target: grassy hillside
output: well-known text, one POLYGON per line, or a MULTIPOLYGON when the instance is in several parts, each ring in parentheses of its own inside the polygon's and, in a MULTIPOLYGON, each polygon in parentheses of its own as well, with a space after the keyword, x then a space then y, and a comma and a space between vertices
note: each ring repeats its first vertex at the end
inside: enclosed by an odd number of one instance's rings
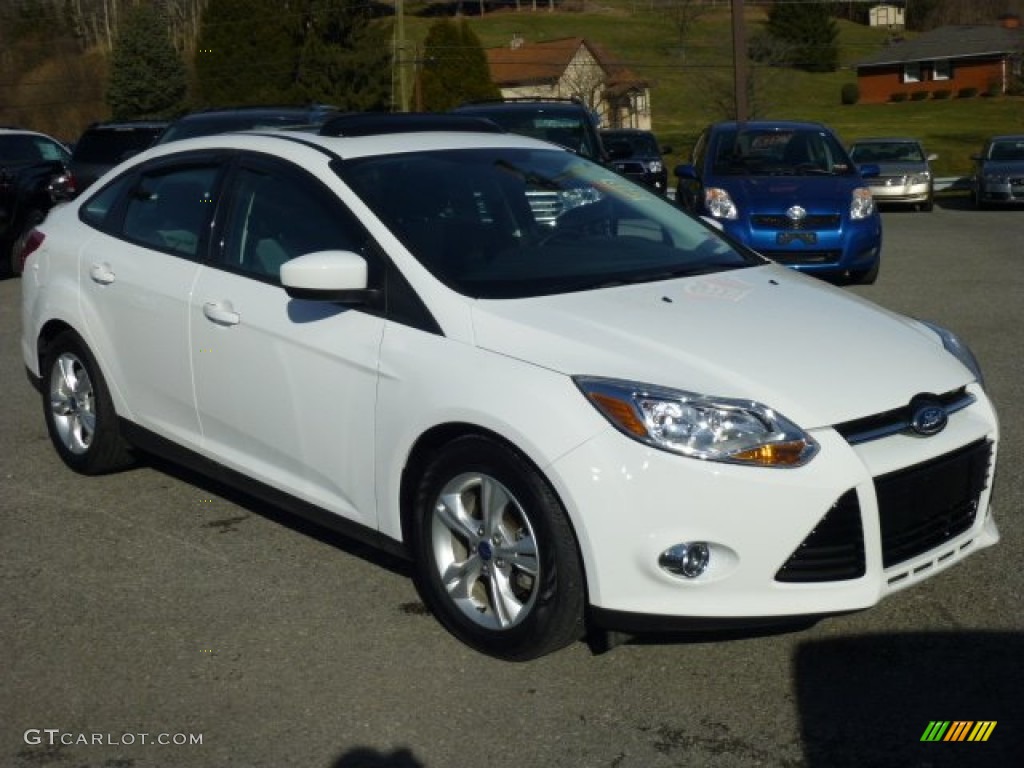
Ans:
MULTIPOLYGON (((663 142, 674 146, 673 162, 683 158, 702 126, 724 116, 719 105, 732 91, 731 21, 727 10, 708 11, 681 46, 668 10, 652 10, 652 0, 604 0, 600 3, 586 3, 586 13, 550 12, 543 10, 504 11, 469 20, 485 47, 506 45, 516 33, 529 42, 573 36, 587 37, 606 48, 641 77, 650 80, 654 128, 663 142)), ((985 136, 1002 132, 1024 132, 1024 99, 1011 97, 960 99, 877 105, 841 105, 840 93, 843 84, 856 81, 850 65, 883 45, 887 32, 841 21, 839 45, 842 68, 835 73, 813 74, 784 69, 757 68, 755 101, 764 117, 820 120, 832 126, 846 142, 871 135, 910 135, 921 139, 929 151, 940 155, 935 167, 938 175, 963 175, 970 171, 970 154, 979 150, 985 136)), ((421 41, 431 20, 407 16, 406 25, 411 44, 421 41)), ((747 36, 757 33, 763 20, 762 10, 747 8, 747 36)))

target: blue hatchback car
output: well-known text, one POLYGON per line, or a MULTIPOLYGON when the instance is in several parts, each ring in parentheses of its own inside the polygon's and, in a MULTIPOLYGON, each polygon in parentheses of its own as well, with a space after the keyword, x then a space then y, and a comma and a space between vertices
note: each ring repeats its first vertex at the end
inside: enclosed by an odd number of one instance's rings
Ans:
POLYGON ((693 149, 690 163, 676 167, 678 203, 692 212, 717 222, 730 236, 768 258, 807 273, 841 283, 873 283, 878 276, 882 240, 881 219, 871 192, 863 179, 879 174, 878 166, 855 166, 835 134, 823 124, 791 121, 717 122, 703 130, 693 149))

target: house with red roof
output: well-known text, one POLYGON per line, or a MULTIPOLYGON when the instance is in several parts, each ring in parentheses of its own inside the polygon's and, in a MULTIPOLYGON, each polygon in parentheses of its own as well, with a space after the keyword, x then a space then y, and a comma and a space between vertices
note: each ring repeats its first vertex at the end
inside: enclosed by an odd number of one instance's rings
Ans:
POLYGON ((504 98, 577 98, 597 114, 603 128, 630 128, 651 129, 650 84, 637 76, 605 50, 585 38, 574 37, 531 43, 516 35, 506 47, 485 50, 492 80, 499 87, 504 98))
POLYGON ((999 24, 944 26, 922 34, 910 40, 890 43, 878 52, 856 63, 857 79, 861 103, 882 103, 900 98, 926 98, 938 92, 945 96, 959 96, 971 93, 1006 93, 1013 78, 1021 75, 1024 36, 1017 16, 1003 18, 999 24))

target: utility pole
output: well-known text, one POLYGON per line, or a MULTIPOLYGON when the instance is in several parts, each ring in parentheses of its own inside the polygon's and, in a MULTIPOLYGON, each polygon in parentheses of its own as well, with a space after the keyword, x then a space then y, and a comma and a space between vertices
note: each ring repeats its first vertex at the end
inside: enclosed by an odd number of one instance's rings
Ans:
POLYGON ((744 0, 732 0, 732 25, 734 68, 734 83, 736 115, 736 121, 741 122, 747 121, 749 112, 748 101, 748 66, 744 11, 744 0))
POLYGON ((408 87, 407 80, 406 43, 404 20, 404 0, 396 0, 395 10, 396 16, 396 36, 397 40, 393 66, 397 67, 399 88, 398 111, 406 113, 409 109, 408 87))

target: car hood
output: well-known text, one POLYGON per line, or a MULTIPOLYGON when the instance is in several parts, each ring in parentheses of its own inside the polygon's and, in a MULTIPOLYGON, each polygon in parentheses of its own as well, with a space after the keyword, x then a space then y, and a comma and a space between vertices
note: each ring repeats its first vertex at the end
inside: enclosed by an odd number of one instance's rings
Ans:
POLYGON ((783 267, 769 265, 697 277, 519 300, 478 300, 473 306, 473 330, 479 347, 568 375, 589 375, 624 379, 722 397, 755 400, 772 407, 805 428, 830 425, 904 406, 918 393, 946 393, 972 381, 966 368, 943 349, 937 336, 921 324, 882 309, 858 297, 783 267))
POLYGON ((871 163, 877 165, 881 176, 903 174, 922 173, 929 170, 927 165, 920 163, 893 163, 871 163))
POLYGON ((734 177, 730 176, 719 177, 705 186, 716 186, 726 189, 736 205, 744 211, 752 207, 760 211, 784 211, 794 205, 800 205, 810 211, 842 212, 849 208, 851 192, 855 187, 865 185, 860 177, 780 175, 773 176, 734 177))
POLYGON ((1020 161, 999 162, 995 161, 986 161, 983 166, 983 172, 987 174, 1018 175, 1024 175, 1024 162, 1020 161))

